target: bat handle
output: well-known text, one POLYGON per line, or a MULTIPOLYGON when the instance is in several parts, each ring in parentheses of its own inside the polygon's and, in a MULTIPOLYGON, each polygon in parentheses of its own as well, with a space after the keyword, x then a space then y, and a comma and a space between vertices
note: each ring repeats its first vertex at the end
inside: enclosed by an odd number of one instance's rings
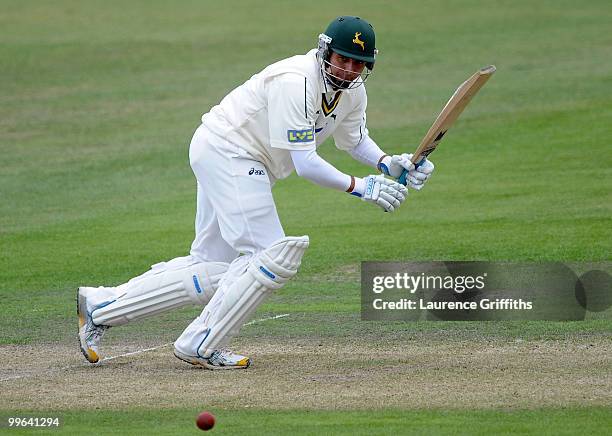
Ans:
POLYGON ((420 158, 417 163, 413 161, 414 166, 415 164, 415 169, 417 168, 425 162, 426 158, 426 156, 424 155, 419 155, 420 158))
MULTIPOLYGON (((404 169, 403 169, 401 174, 399 178, 398 179, 398 183, 399 183, 405 186, 407 185, 407 181, 408 171, 404 169)), ((414 163, 415 169, 419 167, 425 160, 427 156, 422 156, 422 158, 416 163, 414 163)))
POLYGON ((404 169, 398 179, 398 183, 399 183, 405 186, 407 185, 407 179, 408 171, 404 169))

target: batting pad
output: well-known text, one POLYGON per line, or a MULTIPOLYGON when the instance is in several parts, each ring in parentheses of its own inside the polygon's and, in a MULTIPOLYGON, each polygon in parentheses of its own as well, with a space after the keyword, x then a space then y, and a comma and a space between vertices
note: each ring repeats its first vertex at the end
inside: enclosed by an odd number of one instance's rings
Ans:
POLYGON ((223 283, 199 317, 191 323, 175 343, 175 347, 183 353, 207 358, 213 351, 224 347, 238 333, 241 326, 250 318, 257 308, 270 293, 281 287, 297 273, 302 258, 309 243, 308 235, 300 237, 286 237, 279 240, 263 251, 253 256, 246 271, 235 280, 223 283))
POLYGON ((190 304, 194 304, 204 306, 209 302, 217 289, 219 280, 228 269, 229 264, 220 262, 197 262, 189 255, 153 265, 150 270, 143 274, 118 287, 117 290, 120 296, 109 304, 93 311, 92 315, 94 324, 99 325, 116 326, 155 315, 190 304))

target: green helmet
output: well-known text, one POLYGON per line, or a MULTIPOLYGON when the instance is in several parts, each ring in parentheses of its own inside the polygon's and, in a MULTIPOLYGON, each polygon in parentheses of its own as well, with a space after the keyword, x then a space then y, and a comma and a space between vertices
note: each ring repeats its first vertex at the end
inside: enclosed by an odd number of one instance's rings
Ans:
POLYGON ((374 64, 377 51, 375 47, 375 33, 372 25, 362 18, 353 16, 340 16, 331 22, 324 33, 321 37, 327 37, 327 48, 341 55, 365 62, 367 67, 371 70, 374 64))

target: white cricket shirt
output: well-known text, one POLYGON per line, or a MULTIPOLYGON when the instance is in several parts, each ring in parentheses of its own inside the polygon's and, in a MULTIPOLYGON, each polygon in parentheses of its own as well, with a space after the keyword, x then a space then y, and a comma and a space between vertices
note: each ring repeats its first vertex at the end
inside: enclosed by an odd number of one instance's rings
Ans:
POLYGON ((350 90, 334 91, 324 81, 316 55, 316 48, 306 54, 291 57, 272 64, 229 93, 222 101, 201 117, 203 124, 214 133, 226 139, 237 147, 239 154, 262 162, 276 179, 288 177, 294 169, 289 150, 313 150, 332 134, 337 148, 348 151, 357 146, 368 133, 366 126, 366 115, 367 97, 364 85, 350 90))

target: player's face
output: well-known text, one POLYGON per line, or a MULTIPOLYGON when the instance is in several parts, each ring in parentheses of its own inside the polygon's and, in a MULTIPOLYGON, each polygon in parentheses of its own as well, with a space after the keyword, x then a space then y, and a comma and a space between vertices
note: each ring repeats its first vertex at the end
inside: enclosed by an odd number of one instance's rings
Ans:
POLYGON ((343 81, 352 82, 362 73, 365 67, 365 62, 357 60, 332 52, 329 61, 329 73, 333 76, 343 81))

